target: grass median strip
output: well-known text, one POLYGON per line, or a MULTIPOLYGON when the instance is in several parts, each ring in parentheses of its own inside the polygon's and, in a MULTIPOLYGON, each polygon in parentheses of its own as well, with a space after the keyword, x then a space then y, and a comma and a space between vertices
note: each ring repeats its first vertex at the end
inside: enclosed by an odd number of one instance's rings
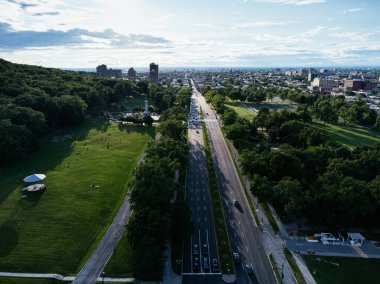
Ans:
MULTIPOLYGON (((247 191, 245 184, 241 175, 240 168, 237 164, 235 160, 235 159, 232 158, 232 159, 238 174, 239 179, 244 191, 245 196, 248 201, 249 206, 256 223, 257 227, 262 231, 261 224, 259 221, 259 219, 256 212, 251 199, 248 192, 247 191)), ((232 152, 230 147, 231 147, 229 142, 227 142, 227 146, 232 157, 232 152)))
POLYGON ((260 204, 263 209, 265 214, 268 219, 274 233, 277 234, 279 232, 279 228, 276 221, 275 220, 272 213, 270 209, 266 203, 260 203, 260 204))
POLYGON ((290 251, 286 248, 284 251, 285 256, 293 272, 298 284, 307 284, 294 258, 290 251))
POLYGON ((269 255, 269 260, 270 258, 271 265, 275 273, 276 279, 277 277, 277 282, 281 284, 283 283, 282 278, 280 274, 279 269, 276 264, 273 256, 271 252, 269 255))
POLYGON ((225 222, 224 215, 218 189, 213 161, 205 124, 203 123, 202 127, 203 131, 203 135, 205 146, 206 159, 209 181, 211 196, 213 211, 213 215, 215 227, 217 243, 218 250, 220 261, 221 272, 224 274, 234 274, 234 265, 233 265, 231 249, 229 243, 225 222))

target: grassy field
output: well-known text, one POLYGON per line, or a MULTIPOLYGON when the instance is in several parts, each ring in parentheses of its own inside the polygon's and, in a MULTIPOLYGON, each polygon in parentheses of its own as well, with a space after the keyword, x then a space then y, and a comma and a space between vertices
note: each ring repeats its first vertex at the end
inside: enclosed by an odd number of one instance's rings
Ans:
POLYGON ((73 274, 79 270, 91 253, 104 233, 107 226, 112 220, 127 191, 127 183, 131 177, 138 158, 154 134, 154 129, 134 126, 125 127, 98 120, 89 119, 79 126, 57 132, 41 141, 41 148, 29 158, 12 167, 0 170, 0 266, 2 271, 19 272, 40 272, 59 273, 64 275, 73 274), (46 181, 47 189, 39 193, 25 194, 19 191, 24 185, 22 178, 33 173, 43 173, 47 175, 46 181))
POLYGON ((144 108, 144 104, 145 96, 139 96, 135 97, 128 97, 123 100, 122 104, 127 110, 132 111, 132 109, 136 107, 140 107, 144 108))
POLYGON ((105 275, 107 277, 132 277, 131 261, 132 261, 131 253, 131 249, 128 240, 126 236, 126 231, 124 233, 112 255, 109 261, 104 269, 105 275))
POLYGON ((284 101, 277 101, 275 102, 268 102, 250 103, 245 103, 246 105, 254 108, 258 110, 262 109, 262 108, 266 107, 271 110, 291 110, 296 109, 296 106, 289 103, 290 102, 284 101))
POLYGON ((53 279, 39 278, 25 278, 5 277, 0 277, 0 284, 60 284, 69 283, 67 282, 61 281, 53 279))
POLYGON ((380 132, 369 128, 359 126, 339 125, 326 124, 325 126, 322 122, 314 121, 311 126, 320 130, 327 136, 328 140, 335 141, 339 142, 346 145, 350 147, 355 147, 363 145, 372 145, 380 142, 380 132))
POLYGON ((251 121, 255 115, 254 112, 245 107, 239 102, 226 102, 225 105, 228 108, 235 110, 239 116, 248 120, 251 121))
POLYGON ((308 256, 304 256, 304 259, 318 284, 352 284, 361 283, 372 284, 379 283, 380 275, 380 259, 347 258, 339 257, 326 257, 308 256))
POLYGON ((296 262, 296 261, 290 251, 286 248, 284 251, 285 256, 293 272, 298 284, 307 284, 296 262))

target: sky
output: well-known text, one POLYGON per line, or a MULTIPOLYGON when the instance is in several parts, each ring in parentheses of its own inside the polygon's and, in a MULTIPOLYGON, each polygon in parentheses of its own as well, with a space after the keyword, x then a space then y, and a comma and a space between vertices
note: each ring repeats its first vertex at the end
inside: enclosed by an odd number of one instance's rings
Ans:
POLYGON ((0 0, 0 58, 14 62, 61 68, 94 68, 101 63, 113 67, 147 67, 150 62, 158 63, 161 67, 317 67, 380 66, 380 0, 177 0, 0 0))

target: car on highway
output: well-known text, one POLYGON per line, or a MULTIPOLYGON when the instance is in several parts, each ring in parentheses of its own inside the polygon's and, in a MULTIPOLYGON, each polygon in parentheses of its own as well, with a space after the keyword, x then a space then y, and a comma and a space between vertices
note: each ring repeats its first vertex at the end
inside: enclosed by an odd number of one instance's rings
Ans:
POLYGON ((196 130, 196 133, 199 134, 199 130, 196 130))
POLYGON ((203 260, 203 267, 204 271, 209 271, 210 267, 209 265, 209 261, 207 257, 204 257, 203 260))
POLYGON ((217 259, 213 259, 212 262, 212 271, 215 272, 219 272, 219 267, 217 259))
POLYGON ((238 252, 234 252, 233 255, 233 260, 235 263, 239 263, 240 261, 240 256, 238 252))
POLYGON ((247 264, 245 265, 246 271, 249 275, 252 275, 253 273, 253 267, 252 262, 251 264, 247 264))
POLYGON ((233 199, 233 203, 237 208, 239 206, 239 202, 235 199, 233 199))
POLYGON ((194 258, 193 261, 193 270, 194 272, 198 272, 200 271, 200 267, 199 258, 194 258))
POLYGON ((193 247, 193 253, 194 255, 198 255, 199 253, 199 249, 197 244, 194 244, 193 247))
POLYGON ((208 245, 207 244, 203 244, 202 250, 203 254, 203 255, 207 256, 208 254, 208 245))

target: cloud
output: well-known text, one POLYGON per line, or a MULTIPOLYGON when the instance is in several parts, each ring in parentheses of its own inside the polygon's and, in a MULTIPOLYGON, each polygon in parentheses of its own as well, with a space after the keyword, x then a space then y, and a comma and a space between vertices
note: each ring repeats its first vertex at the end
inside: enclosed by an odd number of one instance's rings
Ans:
POLYGON ((207 28, 215 28, 215 25, 214 24, 206 23, 199 23, 195 24, 195 26, 207 28))
POLYGON ((328 34, 329 36, 338 38, 342 38, 352 40, 366 41, 370 35, 374 34, 372 33, 367 33, 349 32, 340 32, 338 33, 332 33, 328 34))
POLYGON ((318 26, 316 27, 311 29, 305 32, 287 36, 281 36, 270 34, 261 33, 259 34, 255 34, 251 35, 255 40, 260 41, 269 41, 287 43, 302 42, 306 42, 310 41, 310 38, 312 38, 320 34, 326 28, 322 26, 318 26))
POLYGON ((323 3, 328 1, 326 0, 252 0, 256 2, 271 3, 279 4, 294 5, 300 6, 314 4, 319 3, 323 3))
POLYGON ((52 12, 40 12, 32 14, 34 16, 53 16, 60 15, 60 12, 56 11, 52 12))
POLYGON ((295 21, 289 21, 285 22, 279 21, 257 21, 255 22, 248 22, 236 24, 233 25, 231 29, 233 30, 243 28, 251 28, 260 27, 277 26, 281 26, 289 24, 296 23, 295 21))
POLYGON ((129 48, 167 48, 171 42, 164 38, 141 34, 133 34, 125 35, 117 33, 110 29, 95 32, 84 29, 75 28, 66 31, 52 30, 52 29, 44 31, 19 31, 13 30, 9 24, 0 22, 0 49, 20 49, 41 47, 62 46, 90 46, 94 44, 98 47, 101 45, 106 48, 108 47, 129 48))
POLYGON ((27 3, 22 1, 12 0, 5 0, 5 2, 6 2, 18 5, 21 8, 25 10, 26 9, 30 7, 35 7, 39 5, 35 3, 27 3))
POLYGON ((352 9, 347 9, 343 10, 343 13, 350 13, 363 11, 366 9, 362 8, 350 8, 352 9))

